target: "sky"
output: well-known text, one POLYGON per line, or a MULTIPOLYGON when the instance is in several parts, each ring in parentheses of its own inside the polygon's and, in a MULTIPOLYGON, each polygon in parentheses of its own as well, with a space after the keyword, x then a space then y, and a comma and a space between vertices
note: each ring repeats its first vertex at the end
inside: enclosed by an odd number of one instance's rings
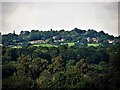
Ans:
POLYGON ((46 31, 51 29, 56 30, 62 30, 60 29, 68 30, 70 31, 76 27, 80 29, 88 30, 89 29, 93 29, 97 31, 99 31, 103 30, 103 31, 112 35, 117 36, 118 34, 118 3, 116 2, 2 2, 2 16, 1 14, 0 16, 0 20, 2 20, 2 29, 0 28, 2 31, 2 34, 6 34, 11 32, 12 33, 15 29, 15 31, 18 35, 22 29, 23 31, 27 30, 30 31, 34 29, 35 30, 41 30, 46 31))

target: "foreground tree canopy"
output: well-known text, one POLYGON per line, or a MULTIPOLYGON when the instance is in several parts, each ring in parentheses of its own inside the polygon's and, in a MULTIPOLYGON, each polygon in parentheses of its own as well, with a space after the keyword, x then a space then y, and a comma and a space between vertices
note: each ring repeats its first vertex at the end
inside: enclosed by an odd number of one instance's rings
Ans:
POLYGON ((69 47, 65 48, 64 46, 56 47, 49 47, 51 48, 44 47, 40 47, 30 46, 26 48, 19 48, 3 47, 2 57, 3 59, 3 66, 2 70, 3 74, 3 90, 16 88, 19 89, 25 89, 30 88, 34 89, 45 88, 105 88, 109 89, 113 88, 114 89, 119 89, 120 87, 119 86, 120 82, 119 78, 120 74, 119 69, 120 62, 119 64, 120 46, 118 45, 114 46, 106 47, 87 47, 77 48, 69 47))

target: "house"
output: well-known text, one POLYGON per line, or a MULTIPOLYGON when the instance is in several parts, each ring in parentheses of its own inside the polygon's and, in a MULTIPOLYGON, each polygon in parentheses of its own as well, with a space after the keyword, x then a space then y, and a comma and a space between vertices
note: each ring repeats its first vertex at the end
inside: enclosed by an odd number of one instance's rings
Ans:
POLYGON ((59 42, 56 40, 54 40, 54 42, 59 42))
POLYGON ((98 43, 98 39, 96 38, 92 38, 92 41, 98 43))
POLYGON ((114 43, 114 40, 108 40, 108 43, 114 43))
POLYGON ((61 41, 62 42, 65 40, 62 38, 61 41))
POLYGON ((63 38, 59 40, 56 40, 56 42, 63 42, 65 40, 63 38))
POLYGON ((87 41, 90 42, 93 40, 89 37, 87 37, 87 41))
POLYGON ((51 37, 54 39, 56 39, 56 36, 51 37))

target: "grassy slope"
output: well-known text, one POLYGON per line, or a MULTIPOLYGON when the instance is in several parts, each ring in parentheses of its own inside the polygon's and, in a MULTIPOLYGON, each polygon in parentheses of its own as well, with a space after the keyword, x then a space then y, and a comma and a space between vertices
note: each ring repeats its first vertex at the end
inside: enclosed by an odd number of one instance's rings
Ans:
POLYGON ((88 46, 92 46, 96 47, 100 45, 101 44, 88 44, 88 46))
POLYGON ((69 43, 68 44, 69 48, 70 46, 74 46, 75 43, 73 42, 69 43))
POLYGON ((58 47, 50 44, 35 44, 32 46, 38 46, 49 47, 54 47, 52 46, 56 47, 58 47))

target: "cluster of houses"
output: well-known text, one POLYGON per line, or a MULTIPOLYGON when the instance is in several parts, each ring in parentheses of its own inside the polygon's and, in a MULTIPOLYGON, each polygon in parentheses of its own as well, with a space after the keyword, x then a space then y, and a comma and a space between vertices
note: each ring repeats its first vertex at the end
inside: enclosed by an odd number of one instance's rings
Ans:
MULTIPOLYGON (((29 41, 29 43, 33 44, 37 43, 35 44, 44 44, 48 42, 48 40, 32 40, 34 41, 29 41)), ((92 38, 89 37, 85 38, 89 44, 90 42, 93 43, 99 43, 99 38, 92 38)), ((62 38, 58 40, 56 40, 56 36, 53 36, 52 38, 54 43, 59 42, 64 42, 65 40, 66 39, 62 38)), ((119 40, 114 41, 116 40, 108 40, 108 43, 120 42, 119 40)), ((79 42, 80 42, 80 41, 79 40, 79 42)))
MULTIPOLYGON (((32 40, 34 41, 30 41, 27 43, 34 44, 43 44, 48 43, 49 40, 32 40)), ((60 40, 56 40, 56 38, 57 37, 53 36, 53 41, 54 43, 59 42, 63 42, 64 40, 62 37, 60 40)))
MULTIPOLYGON (((89 42, 92 42, 99 43, 99 38, 93 38, 87 37, 87 41, 89 42)), ((106 42, 110 43, 108 44, 116 43, 120 43, 120 40, 107 40, 106 42)))
POLYGON ((93 38, 87 37, 87 41, 89 42, 93 42, 98 43, 99 42, 98 38, 93 38))
POLYGON ((52 42, 64 42, 66 40, 63 38, 59 39, 61 40, 56 40, 56 36, 54 36, 51 38, 55 41, 52 42))
MULTIPOLYGON (((43 44, 48 43, 48 40, 32 40, 34 41, 30 41, 27 43, 36 44, 43 44)), ((90 42, 93 43, 99 43, 99 38, 92 38, 89 37, 85 38, 89 44, 90 42)), ((66 39, 62 38, 58 40, 56 40, 56 36, 53 36, 52 38, 54 43, 59 42, 64 42, 65 40, 66 39)), ((111 44, 116 42, 120 42, 120 40, 107 40, 108 43, 111 44)), ((80 41, 79 40, 79 42, 80 42, 80 41)))
MULTIPOLYGON (((45 40, 36 40, 30 41, 27 43, 34 44, 45 44, 49 42, 49 40, 47 39, 45 40)), ((83 39, 85 40, 89 43, 100 43, 100 42, 99 38, 92 38, 88 37, 83 39)), ((57 36, 54 36, 50 39, 53 39, 54 44, 55 43, 59 42, 60 43, 65 43, 65 39, 63 38, 57 39, 56 40, 57 36)), ((108 40, 104 42, 108 42, 110 44, 116 43, 120 43, 120 40, 116 39, 118 40, 108 40)), ((15 43, 19 46, 21 46, 23 44, 21 43, 15 43)), ((81 42, 83 40, 79 40, 76 42, 81 42)), ((1 47, 3 45, 1 44, 0 44, 1 47)))

